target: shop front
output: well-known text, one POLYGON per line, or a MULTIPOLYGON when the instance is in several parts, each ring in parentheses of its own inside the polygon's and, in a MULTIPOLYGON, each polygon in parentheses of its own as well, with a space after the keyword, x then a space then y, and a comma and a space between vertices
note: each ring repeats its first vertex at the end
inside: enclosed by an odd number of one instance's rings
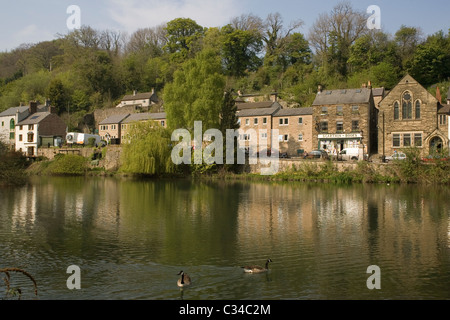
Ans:
POLYGON ((318 147, 320 150, 324 150, 330 153, 334 153, 335 150, 337 154, 342 150, 348 148, 359 148, 362 144, 363 137, 361 133, 353 133, 349 134, 322 134, 318 135, 318 143, 319 143, 318 147))

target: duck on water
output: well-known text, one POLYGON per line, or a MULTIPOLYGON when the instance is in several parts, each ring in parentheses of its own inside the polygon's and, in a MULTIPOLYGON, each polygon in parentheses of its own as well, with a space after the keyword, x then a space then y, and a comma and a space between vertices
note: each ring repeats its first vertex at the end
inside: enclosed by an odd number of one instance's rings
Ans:
POLYGON ((244 272, 249 273, 258 273, 267 272, 269 269, 269 263, 273 261, 269 258, 266 262, 264 268, 258 265, 249 265, 241 267, 242 268, 244 269, 244 272))

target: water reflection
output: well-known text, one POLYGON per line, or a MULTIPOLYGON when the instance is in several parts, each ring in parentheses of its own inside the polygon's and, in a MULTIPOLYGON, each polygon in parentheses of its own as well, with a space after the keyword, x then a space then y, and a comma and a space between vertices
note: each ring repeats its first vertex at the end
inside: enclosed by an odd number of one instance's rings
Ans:
MULTIPOLYGON (((168 289, 173 283, 173 274, 181 266, 193 269, 199 276, 199 285, 188 293, 198 298, 283 298, 287 299, 342 298, 449 298, 450 270, 450 210, 447 200, 450 192, 444 188, 421 188, 417 186, 378 186, 366 185, 336 187, 326 185, 213 182, 201 182, 189 180, 157 181, 118 180, 111 178, 39 178, 27 187, 0 191, 0 255, 4 264, 19 266, 35 265, 35 272, 50 275, 56 270, 78 262, 90 271, 86 283, 93 296, 114 293, 122 297, 142 298, 140 288, 148 277, 152 279, 153 291, 144 298, 175 298, 176 294, 168 289), (272 271, 266 275, 265 283, 276 283, 251 294, 245 289, 255 278, 243 276, 238 266, 247 263, 263 264, 268 257, 273 258, 272 271), (383 276, 383 292, 371 292, 365 288, 366 268, 372 264, 380 266, 383 276), (229 279, 225 277, 235 277, 236 285, 220 291, 229 279), (225 270, 227 275, 216 275, 225 270)), ((55 284, 54 294, 68 294, 55 284)))

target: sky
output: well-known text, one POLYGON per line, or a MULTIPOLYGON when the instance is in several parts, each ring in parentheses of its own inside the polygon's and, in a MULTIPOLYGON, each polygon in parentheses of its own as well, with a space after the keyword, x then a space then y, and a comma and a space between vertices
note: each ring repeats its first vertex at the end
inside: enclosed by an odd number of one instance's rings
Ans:
MULTIPOLYGON (((0 52, 10 51, 24 43, 31 44, 55 39, 70 32, 67 22, 72 16, 72 12, 67 13, 68 6, 75 5, 79 7, 81 25, 87 25, 98 30, 116 30, 131 34, 139 28, 153 27, 177 18, 191 18, 204 27, 217 27, 225 25, 234 17, 251 13, 264 19, 268 14, 278 12, 283 18, 285 25, 300 19, 305 23, 298 31, 307 35, 311 27, 320 14, 330 12, 339 0, 228 0, 39 0, 0 0, 0 52)), ((402 25, 420 27, 425 36, 441 30, 447 33, 450 27, 450 0, 349 0, 353 8, 365 12, 370 5, 380 6, 382 30, 393 35, 402 25)))

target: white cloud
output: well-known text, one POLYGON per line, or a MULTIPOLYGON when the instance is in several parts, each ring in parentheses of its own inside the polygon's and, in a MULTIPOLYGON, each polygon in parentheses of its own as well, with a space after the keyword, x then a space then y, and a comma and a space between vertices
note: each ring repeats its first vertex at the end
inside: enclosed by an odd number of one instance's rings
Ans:
POLYGON ((132 32, 140 28, 156 26, 172 20, 176 18, 190 18, 196 21, 200 25, 206 27, 212 27, 221 26, 227 24, 231 18, 239 15, 243 12, 239 11, 238 0, 163 0, 114 0, 108 1, 109 9, 109 13, 112 19, 119 24, 129 32, 132 32))

